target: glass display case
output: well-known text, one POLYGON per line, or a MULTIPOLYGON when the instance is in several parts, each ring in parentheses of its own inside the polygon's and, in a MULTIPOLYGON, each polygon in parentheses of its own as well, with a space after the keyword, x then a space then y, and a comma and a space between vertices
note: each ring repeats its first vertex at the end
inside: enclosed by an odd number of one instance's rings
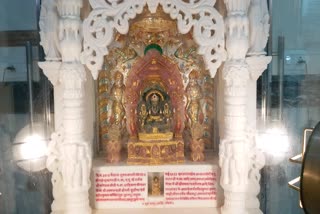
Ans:
POLYGON ((319 29, 315 28, 319 21, 320 0, 305 1, 293 0, 274 1, 270 0, 164 1, 151 0, 135 3, 128 1, 47 0, 27 2, 15 0, 0 0, 2 7, 0 29, 0 213, 7 214, 15 213, 36 214, 67 212, 72 213, 113 213, 115 208, 122 207, 116 212, 153 212, 152 208, 162 208, 159 212, 241 213, 247 210, 251 213, 304 213, 299 206, 299 194, 288 186, 289 181, 300 175, 301 165, 290 163, 289 158, 301 152, 304 130, 314 127, 320 121, 320 65, 317 59, 320 54, 319 29))

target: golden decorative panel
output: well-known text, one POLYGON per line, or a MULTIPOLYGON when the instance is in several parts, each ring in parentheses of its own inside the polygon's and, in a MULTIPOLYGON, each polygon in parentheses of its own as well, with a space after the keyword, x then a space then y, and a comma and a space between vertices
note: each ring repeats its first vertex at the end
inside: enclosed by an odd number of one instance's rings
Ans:
POLYGON ((190 159, 194 161, 201 161, 205 159, 204 152, 205 147, 214 147, 215 139, 214 133, 215 115, 215 89, 214 82, 205 66, 202 57, 196 53, 197 46, 193 39, 192 33, 181 35, 177 30, 176 22, 163 12, 160 6, 155 14, 151 14, 147 9, 132 21, 129 32, 126 36, 115 34, 115 39, 109 50, 109 54, 105 58, 103 70, 99 73, 98 84, 99 139, 100 151, 106 153, 108 162, 120 161, 120 153, 127 153, 127 164, 156 164, 179 163, 184 161, 186 151, 190 152, 190 159))

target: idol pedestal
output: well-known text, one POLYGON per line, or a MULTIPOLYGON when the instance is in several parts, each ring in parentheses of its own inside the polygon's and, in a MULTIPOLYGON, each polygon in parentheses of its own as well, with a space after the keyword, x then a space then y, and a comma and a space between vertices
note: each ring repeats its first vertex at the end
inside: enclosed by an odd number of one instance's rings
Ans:
POLYGON ((223 193, 219 185, 220 173, 218 165, 218 154, 211 153, 206 155, 207 159, 205 162, 193 162, 186 160, 183 164, 153 165, 127 165, 125 161, 117 164, 107 164, 104 158, 98 158, 94 160, 92 170, 91 205, 97 214, 102 210, 107 210, 109 214, 111 209, 127 210, 129 208, 171 208, 182 208, 207 208, 212 211, 221 206, 223 193), (154 195, 155 191, 159 194, 154 195))
POLYGON ((137 142, 128 142, 128 156, 127 163, 130 165, 152 165, 173 164, 179 164, 184 163, 184 144, 182 140, 178 141, 179 140, 157 140, 150 142, 141 140, 137 142))

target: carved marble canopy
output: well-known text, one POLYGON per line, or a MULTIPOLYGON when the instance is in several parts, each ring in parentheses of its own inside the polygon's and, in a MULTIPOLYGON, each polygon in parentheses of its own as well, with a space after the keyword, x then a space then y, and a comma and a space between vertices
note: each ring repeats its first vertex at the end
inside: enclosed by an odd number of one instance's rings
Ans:
POLYGON ((162 6, 164 12, 170 15, 172 19, 177 20, 177 26, 180 33, 185 34, 192 30, 194 39, 199 46, 198 53, 203 56, 206 67, 210 72, 211 76, 214 77, 217 69, 226 58, 226 52, 224 48, 224 27, 223 18, 214 7, 216 1, 180 1, 176 0, 166 1, 154 0, 132 1, 118 1, 90 0, 93 10, 83 23, 84 32, 84 50, 81 57, 83 62, 90 70, 94 78, 97 79, 99 71, 102 67, 105 55, 110 51, 108 47, 113 40, 115 30, 121 34, 127 34, 129 30, 130 20, 135 18, 139 14, 143 13, 143 8, 147 5, 149 10, 154 14, 158 6, 162 6))

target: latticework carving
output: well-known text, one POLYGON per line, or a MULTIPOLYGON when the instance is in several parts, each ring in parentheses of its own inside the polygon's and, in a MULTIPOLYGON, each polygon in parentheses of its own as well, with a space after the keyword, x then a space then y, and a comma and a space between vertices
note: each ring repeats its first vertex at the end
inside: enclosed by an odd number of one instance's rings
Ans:
POLYGON ((148 5, 149 11, 155 12, 159 4, 163 7, 164 12, 170 14, 171 19, 176 19, 179 32, 184 34, 189 32, 193 27, 193 36, 198 45, 198 53, 202 55, 206 64, 206 68, 209 69, 211 76, 214 77, 217 69, 226 57, 224 46, 224 25, 222 17, 214 7, 215 1, 208 0, 192 1, 173 0, 169 1, 150 0, 138 1, 121 1, 91 0, 90 2, 93 9, 89 16, 84 22, 83 28, 84 40, 84 50, 82 54, 82 60, 91 71, 94 79, 97 79, 99 70, 102 68, 104 56, 109 53, 108 47, 114 38, 114 30, 118 31, 121 35, 128 33, 129 27, 129 20, 135 18, 137 14, 142 13, 144 6, 148 5))

